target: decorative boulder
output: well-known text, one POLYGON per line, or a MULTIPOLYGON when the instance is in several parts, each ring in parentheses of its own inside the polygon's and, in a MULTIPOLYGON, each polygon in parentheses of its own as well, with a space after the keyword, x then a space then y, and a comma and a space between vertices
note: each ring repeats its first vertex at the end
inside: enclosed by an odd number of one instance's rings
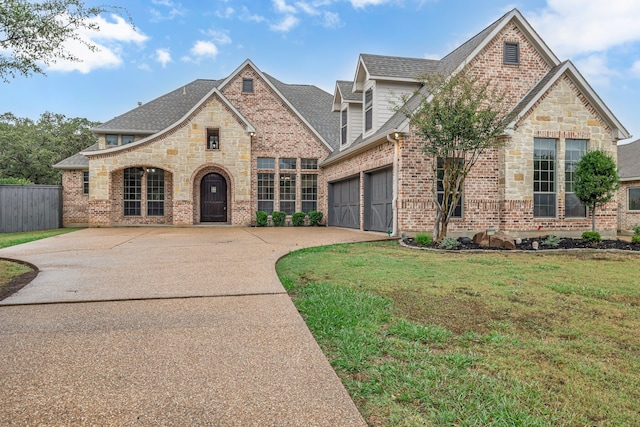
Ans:
POLYGON ((481 246, 488 247, 503 248, 512 250, 516 248, 515 242, 513 237, 500 232, 496 232, 493 236, 488 236, 486 232, 481 232, 474 235, 473 242, 481 246))

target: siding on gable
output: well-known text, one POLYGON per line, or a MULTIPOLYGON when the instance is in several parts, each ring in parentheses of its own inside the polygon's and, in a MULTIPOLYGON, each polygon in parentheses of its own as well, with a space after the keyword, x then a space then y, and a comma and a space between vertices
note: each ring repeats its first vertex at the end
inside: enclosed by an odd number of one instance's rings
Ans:
POLYGON ((374 94, 374 114, 377 119, 373 121, 379 125, 374 127, 376 130, 390 119, 395 113, 394 109, 403 104, 402 99, 411 95, 419 86, 418 84, 381 81, 377 81, 375 90, 378 94, 374 94))
POLYGON ((348 124, 347 135, 348 143, 342 146, 343 149, 347 147, 356 139, 362 134, 363 125, 363 111, 362 104, 354 103, 343 103, 341 109, 348 108, 348 124))

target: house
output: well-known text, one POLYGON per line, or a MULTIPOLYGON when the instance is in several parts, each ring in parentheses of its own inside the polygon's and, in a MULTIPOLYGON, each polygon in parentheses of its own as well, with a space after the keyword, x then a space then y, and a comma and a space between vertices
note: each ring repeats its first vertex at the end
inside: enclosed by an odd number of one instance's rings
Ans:
MULTIPOLYGON (((518 235, 541 231, 567 234, 590 229, 587 212, 571 191, 573 166, 587 150, 601 149, 615 156, 617 142, 630 135, 571 62, 558 59, 517 9, 513 9, 440 60, 361 54, 352 81, 337 81, 333 96, 313 86, 285 84, 265 73, 248 59, 224 80, 197 80, 94 128, 100 143, 55 165, 63 170, 64 224, 114 225, 127 224, 168 224, 181 225, 207 223, 251 224, 257 210, 287 212, 320 210, 326 213, 329 225, 396 233, 431 230, 435 215, 433 196, 434 174, 405 115, 393 108, 406 99, 406 108, 415 108, 420 102, 420 77, 429 73, 456 73, 464 70, 504 92, 516 118, 505 136, 506 145, 485 153, 466 180, 461 201, 449 226, 451 232, 466 234, 492 227, 518 235)), ((598 225, 604 234, 616 233, 618 204, 614 201, 598 211, 598 225)))
POLYGON ((618 196, 618 230, 630 230, 634 227, 640 225, 640 139, 636 141, 618 146, 617 149, 620 185, 618 196))

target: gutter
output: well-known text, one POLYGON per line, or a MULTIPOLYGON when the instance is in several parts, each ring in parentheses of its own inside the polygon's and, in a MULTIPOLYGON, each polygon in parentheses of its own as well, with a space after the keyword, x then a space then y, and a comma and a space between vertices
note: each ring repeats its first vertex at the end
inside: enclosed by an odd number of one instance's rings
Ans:
POLYGON ((392 190, 393 194, 392 203, 392 216, 393 220, 392 229, 392 236, 397 237, 399 232, 398 227, 398 209, 397 205, 398 201, 399 181, 399 163, 401 134, 396 131, 386 135, 387 141, 394 144, 393 171, 392 183, 393 188, 392 190))

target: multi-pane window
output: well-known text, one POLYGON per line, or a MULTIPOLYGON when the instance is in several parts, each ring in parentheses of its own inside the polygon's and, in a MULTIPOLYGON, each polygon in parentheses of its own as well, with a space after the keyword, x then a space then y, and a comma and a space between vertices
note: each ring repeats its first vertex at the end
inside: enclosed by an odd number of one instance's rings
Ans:
POLYGON ((106 146, 110 147, 111 146, 117 146, 119 141, 119 136, 116 134, 106 134, 105 137, 105 142, 106 146))
POLYGON ((207 129, 207 149, 210 150, 218 150, 220 147, 219 129, 207 129))
POLYGON ((513 65, 519 65, 520 61, 519 42, 504 42, 504 64, 513 65))
POLYGON ((280 158, 279 161, 279 167, 280 169, 291 170, 295 170, 296 168, 296 163, 297 159, 295 158, 280 158))
POLYGON ((164 216, 165 185, 164 187, 164 170, 152 168, 147 170, 146 179, 147 177, 147 216, 164 216))
POLYGON ((122 135, 121 138, 121 144, 124 145, 132 143, 135 139, 134 135, 122 135))
POLYGON ((365 101, 364 105, 365 111, 365 131, 371 130, 373 125, 373 89, 368 89, 365 93, 365 101))
POLYGON ((301 169, 306 170, 317 170, 318 168, 318 163, 317 159, 306 158, 302 158, 301 161, 301 169))
POLYGON ((274 211, 274 173, 259 173, 257 180, 258 206, 258 210, 263 211, 269 214, 274 211))
POLYGON ((573 191, 575 168, 576 163, 580 160, 587 150, 587 141, 580 139, 567 139, 565 142, 565 217, 578 217, 583 218, 587 216, 587 212, 586 207, 582 204, 573 191))
POLYGON ((243 78, 242 83, 242 92, 245 93, 253 93, 254 91, 254 80, 251 78, 243 78))
POLYGON ((280 211, 284 212, 287 214, 291 214, 295 212, 296 196, 296 174, 280 174, 280 183, 279 187, 280 197, 280 211))
POLYGON ((124 216, 141 216, 142 185, 142 178, 143 172, 142 168, 128 168, 124 170, 124 187, 123 191, 124 205, 124 216))
POLYGON ((318 176, 315 174, 301 174, 301 188, 302 208, 302 212, 308 213, 308 212, 317 210, 317 200, 318 196, 317 179, 318 176))
POLYGON ((348 112, 346 108, 341 112, 341 144, 343 145, 347 143, 347 132, 348 128, 347 126, 348 112))
POLYGON ((274 169, 275 167, 275 160, 274 158, 266 157, 258 157, 257 160, 257 165, 258 169, 274 169))
MULTIPOLYGON (((445 169, 445 164, 443 158, 438 158, 437 163, 437 194, 438 202, 442 204, 444 197, 444 184, 443 184, 445 169)), ((462 218, 462 195, 458 201, 452 216, 454 218, 462 218)), ((453 196, 449 195, 449 200, 450 202, 453 196)), ((453 159, 449 159, 449 161, 453 162, 453 159)), ((461 161, 463 159, 458 159, 461 161)))
POLYGON ((83 194, 89 194, 89 171, 83 171, 83 194))
POLYGON ((628 209, 636 211, 640 210, 640 188, 629 188, 628 193, 628 209))
POLYGON ((534 217, 556 217, 556 140, 548 138, 534 138, 534 217))

